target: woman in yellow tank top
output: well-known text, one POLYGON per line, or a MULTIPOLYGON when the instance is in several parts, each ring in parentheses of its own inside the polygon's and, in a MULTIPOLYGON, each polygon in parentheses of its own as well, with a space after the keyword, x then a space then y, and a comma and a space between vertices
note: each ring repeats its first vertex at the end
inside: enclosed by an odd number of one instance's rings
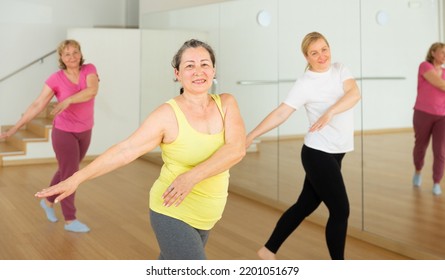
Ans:
POLYGON ((159 177, 154 184, 150 192, 150 220, 160 248, 160 259, 206 259, 204 248, 210 230, 221 217, 226 203, 229 180, 229 169, 240 161, 245 154, 245 127, 235 98, 230 94, 209 94, 215 75, 215 56, 211 47, 206 43, 193 39, 184 43, 173 58, 172 64, 176 78, 182 85, 181 94, 161 105, 151 113, 137 130, 125 140, 111 147, 88 165, 63 182, 38 192, 36 197, 45 197, 58 194, 57 203, 75 191, 81 183, 112 171, 131 162, 160 145, 164 162, 159 177))

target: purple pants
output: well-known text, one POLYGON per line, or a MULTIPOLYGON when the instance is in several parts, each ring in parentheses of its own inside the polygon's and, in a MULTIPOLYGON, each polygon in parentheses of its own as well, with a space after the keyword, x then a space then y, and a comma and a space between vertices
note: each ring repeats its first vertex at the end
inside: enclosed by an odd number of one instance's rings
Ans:
POLYGON ((413 159, 416 170, 420 170, 423 168, 425 155, 429 144, 430 138, 432 139, 433 163, 433 179, 434 183, 440 183, 444 173, 445 161, 445 116, 432 115, 418 110, 414 110, 413 124, 415 135, 415 143, 413 151, 413 159))
MULTIPOLYGON (((78 133, 68 132, 53 128, 52 133, 52 143, 58 164, 58 169, 52 179, 50 186, 54 185, 66 179, 79 170, 80 163, 86 154, 87 151, 90 144, 92 130, 78 133)), ((73 194, 67 197, 60 202, 65 221, 76 220, 76 208, 74 204, 75 196, 75 192, 73 194)), ((47 198, 47 200, 53 203, 58 194, 47 198)))

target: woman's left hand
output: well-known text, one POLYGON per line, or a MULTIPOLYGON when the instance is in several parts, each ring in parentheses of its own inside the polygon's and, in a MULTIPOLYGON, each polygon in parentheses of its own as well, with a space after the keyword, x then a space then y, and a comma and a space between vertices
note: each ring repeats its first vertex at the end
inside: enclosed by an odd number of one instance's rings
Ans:
POLYGON ((163 206, 169 207, 174 204, 174 206, 179 206, 182 202, 191 191, 193 188, 194 184, 190 184, 190 180, 187 180, 185 174, 183 174, 178 176, 166 190, 163 194, 162 197, 164 200, 163 206))
POLYGON ((310 127, 309 132, 313 132, 318 131, 322 129, 329 123, 333 116, 333 115, 334 114, 329 111, 324 114, 310 127))
POLYGON ((70 103, 71 102, 67 99, 63 101, 54 106, 54 108, 52 109, 50 114, 52 115, 56 115, 62 112, 67 108, 69 107, 70 103))

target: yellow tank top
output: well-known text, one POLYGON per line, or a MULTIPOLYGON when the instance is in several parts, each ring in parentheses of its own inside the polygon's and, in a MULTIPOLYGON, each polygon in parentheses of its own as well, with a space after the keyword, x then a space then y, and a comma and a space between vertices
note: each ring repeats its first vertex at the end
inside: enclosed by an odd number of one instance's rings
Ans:
MULTIPOLYGON (((153 185, 150 191, 150 209, 156 212, 181 220, 195 228, 205 230, 211 229, 221 217, 225 206, 228 194, 229 176, 228 170, 202 181, 196 185, 179 206, 175 207, 174 205, 167 207, 163 206, 163 200, 161 196, 177 176, 191 169, 195 166, 207 159, 225 143, 224 136, 224 129, 220 132, 216 134, 207 134, 196 131, 188 122, 185 116, 175 101, 172 99, 166 102, 171 105, 175 113, 178 124, 178 134, 176 140, 169 144, 161 144, 160 146, 164 163, 161 169, 160 175, 153 185)), ((216 103, 223 117, 220 95, 215 94, 210 95, 216 103)))

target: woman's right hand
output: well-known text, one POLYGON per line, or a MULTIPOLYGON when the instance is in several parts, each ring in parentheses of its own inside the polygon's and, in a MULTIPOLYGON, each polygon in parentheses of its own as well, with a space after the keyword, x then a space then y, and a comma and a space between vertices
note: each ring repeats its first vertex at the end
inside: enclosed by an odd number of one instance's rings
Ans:
POLYGON ((251 134, 248 134, 246 138, 246 149, 248 149, 253 142, 254 139, 249 135, 251 134))
POLYGON ((0 139, 5 139, 10 137, 17 132, 17 130, 13 128, 9 129, 8 131, 0 133, 0 139))
POLYGON ((55 202, 56 203, 60 202, 62 200, 70 195, 75 192, 79 185, 79 184, 72 182, 73 181, 71 177, 61 182, 48 188, 43 189, 35 194, 35 197, 42 198, 51 196, 59 194, 60 195, 56 197, 55 202))

